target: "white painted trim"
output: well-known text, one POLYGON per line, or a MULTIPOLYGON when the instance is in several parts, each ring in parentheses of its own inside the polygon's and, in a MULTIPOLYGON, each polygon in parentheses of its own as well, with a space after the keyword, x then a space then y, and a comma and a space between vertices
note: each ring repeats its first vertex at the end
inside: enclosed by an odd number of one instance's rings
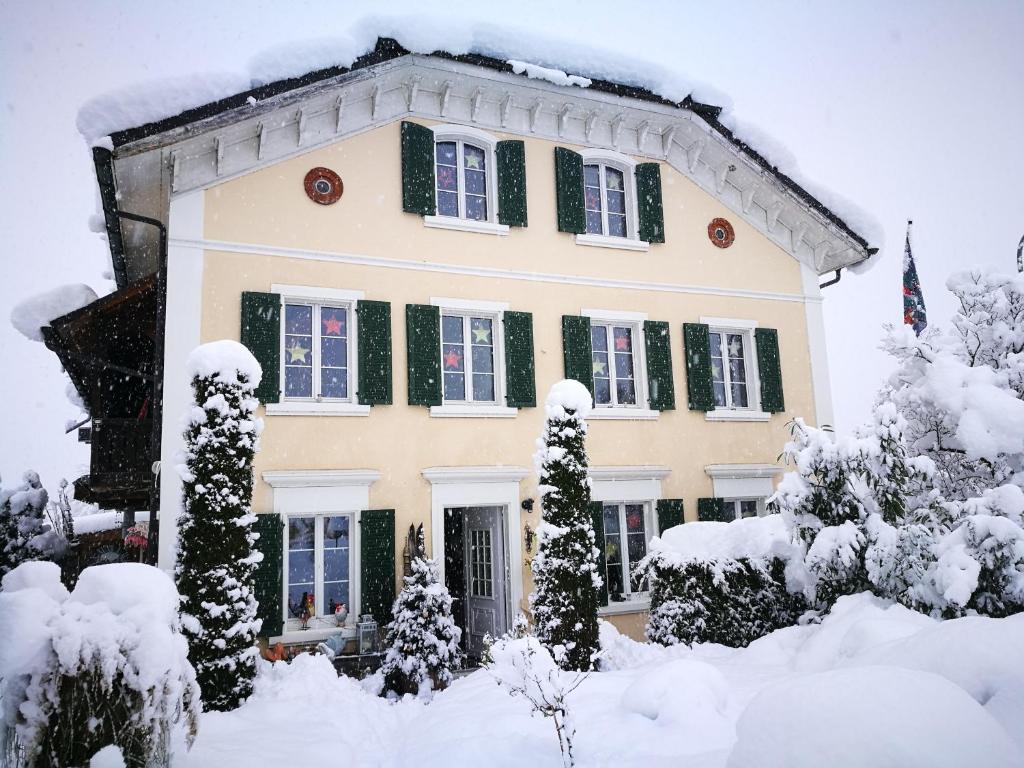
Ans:
POLYGON ((433 215, 423 215, 423 222, 425 227, 502 236, 510 234, 510 227, 496 222, 482 221, 451 216, 433 215))
POLYGON ((631 173, 635 171, 635 168, 638 163, 634 158, 619 152, 600 148, 585 148, 579 153, 582 155, 584 164, 591 163, 605 163, 615 166, 621 166, 621 170, 631 173))
POLYGON ((815 408, 815 415, 817 426, 834 426, 834 418, 829 366, 823 311, 823 306, 820 300, 821 294, 817 273, 805 264, 801 263, 801 271, 804 293, 809 297, 817 297, 818 301, 805 303, 805 310, 808 344, 815 408))
POLYGON ((599 616, 605 616, 648 612, 650 609, 650 598, 636 600, 630 600, 618 602, 611 602, 606 606, 599 606, 598 613, 599 616))
POLYGON ((422 470, 422 476, 432 484, 468 484, 518 482, 528 476, 530 472, 527 468, 514 466, 462 466, 460 467, 433 467, 422 470))
POLYGON ((700 316, 700 323, 707 325, 713 328, 748 330, 752 330, 758 328, 758 321, 750 319, 744 319, 700 316))
POLYGON ((705 420, 710 421, 762 422, 769 421, 772 414, 758 410, 744 409, 735 409, 717 408, 717 409, 705 412, 705 420))
POLYGON ((771 478, 780 474, 784 471, 782 467, 772 464, 715 464, 705 466, 705 473, 713 479, 728 478, 771 478))
POLYGON ((430 406, 430 417, 447 418, 515 418, 518 414, 518 409, 501 405, 484 403, 477 404, 471 403, 462 404, 453 402, 438 406, 430 406))
POLYGON ((646 241, 635 239, 604 235, 583 233, 575 235, 575 241, 577 245, 586 246, 591 246, 624 250, 637 251, 645 252, 649 250, 650 244, 646 241))
POLYGON ((644 312, 633 312, 613 310, 585 308, 581 310, 581 315, 601 321, 620 321, 632 323, 641 323, 648 320, 648 314, 644 312))
POLYGON ((461 124, 446 123, 429 126, 434 135, 435 142, 441 141, 460 140, 483 143, 487 149, 493 152, 496 148, 498 140, 491 134, 476 128, 461 124))
POLYGON ((591 466, 588 470, 588 474, 592 481, 617 480, 644 480, 651 479, 662 480, 671 473, 671 468, 663 465, 637 465, 635 466, 591 466))
POLYGON ((267 416, 318 416, 365 417, 370 415, 372 406, 364 405, 353 402, 331 401, 298 401, 282 400, 277 403, 268 403, 265 407, 267 416))
POLYGON ((448 309, 460 311, 478 311, 495 314, 504 312, 509 309, 509 303, 505 302, 498 302, 475 300, 458 299, 442 297, 431 297, 430 301, 431 305, 440 307, 444 309, 448 309))
MULTIPOLYGON (((370 486, 382 477, 380 471, 369 469, 345 469, 343 470, 290 470, 266 471, 262 473, 262 479, 273 488, 306 488, 310 487, 331 488, 364 487, 367 493, 370 486)), ((358 509, 367 509, 369 502, 367 498, 358 509)))
POLYGON ((315 286, 305 286, 278 284, 272 284, 271 292, 280 294, 283 300, 290 298, 303 299, 333 301, 354 302, 365 298, 365 291, 347 290, 315 286))
POLYGON ((748 477, 742 478, 735 477, 731 478, 713 478, 714 497, 733 500, 742 499, 755 499, 762 501, 774 493, 774 485, 771 477, 748 477))
POLYGON ((292 258, 303 260, 335 262, 356 265, 510 280, 657 292, 759 299, 801 303, 810 302, 821 302, 821 299, 797 294, 720 288, 679 284, 621 280, 554 273, 532 272, 416 261, 336 252, 308 250, 259 244, 192 238, 171 240, 173 246, 223 252, 292 258))
POLYGON ((592 409, 586 420, 657 420, 659 416, 660 412, 646 408, 640 408, 628 406, 616 406, 612 407, 604 406, 600 406, 592 409))
POLYGON ((444 549, 444 512, 446 508, 466 506, 500 506, 505 508, 505 531, 510 609, 509 622, 520 609, 524 591, 520 494, 520 482, 529 472, 523 467, 438 467, 423 470, 422 474, 431 484, 431 554, 438 566, 440 583, 444 583, 445 576, 444 549))
POLYGON ((332 636, 339 635, 348 639, 356 637, 357 633, 355 626, 349 626, 346 619, 346 626, 329 628, 325 627, 317 627, 306 630, 286 631, 281 635, 268 638, 268 644, 272 646, 279 642, 288 645, 321 642, 332 636))
POLYGON ((591 497, 592 501, 654 504, 662 496, 662 479, 670 473, 669 467, 649 466, 636 466, 634 467, 590 467, 588 475, 591 481, 591 497))
POLYGON ((185 449, 181 420, 192 402, 191 384, 185 363, 190 353, 201 342, 202 289, 205 253, 179 244, 180 239, 202 238, 204 225, 205 193, 200 190, 175 198, 170 204, 168 218, 169 233, 177 242, 169 244, 167 265, 166 316, 172 320, 167 323, 164 348, 163 373, 164 377, 161 432, 159 533, 158 566, 168 573, 173 571, 177 553, 177 519, 182 510, 182 481, 176 469, 179 453, 185 449))

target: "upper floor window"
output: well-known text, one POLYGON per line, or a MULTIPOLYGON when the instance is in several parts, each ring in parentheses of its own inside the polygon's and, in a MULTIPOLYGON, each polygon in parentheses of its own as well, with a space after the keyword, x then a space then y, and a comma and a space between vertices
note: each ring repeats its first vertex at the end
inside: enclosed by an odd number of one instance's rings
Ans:
POLYGON ((745 409, 756 408, 752 373, 753 367, 751 331, 744 329, 729 329, 712 327, 709 331, 709 341, 711 361, 712 386, 716 408, 733 409, 745 409))
POLYGON ((592 362, 595 406, 636 406, 638 402, 637 362, 634 352, 637 339, 637 325, 618 322, 603 322, 591 320, 592 362))
POLYGON ((584 196, 586 215, 586 233, 624 238, 628 236, 626 196, 626 174, 623 170, 604 163, 589 163, 584 165, 584 196))
POLYGON ((352 380, 350 345, 352 324, 352 305, 348 303, 322 303, 308 300, 286 299, 284 303, 283 365, 284 375, 284 399, 320 401, 326 400, 347 402, 351 400, 352 380))
POLYGON ((443 402, 495 404, 498 400, 498 383, 496 375, 497 355, 495 333, 498 317, 472 311, 459 312, 443 308, 441 316, 441 326, 443 386, 443 402))
POLYGON ((488 151, 463 139, 446 141, 436 141, 435 146, 435 168, 437 211, 438 215, 482 221, 488 221, 488 151))

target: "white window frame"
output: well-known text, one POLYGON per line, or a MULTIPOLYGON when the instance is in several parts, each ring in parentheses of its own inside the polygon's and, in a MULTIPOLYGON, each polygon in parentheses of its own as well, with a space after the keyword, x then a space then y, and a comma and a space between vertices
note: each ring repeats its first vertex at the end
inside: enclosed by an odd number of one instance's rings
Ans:
MULTIPOLYGON (((623 584, 629 591, 623 593, 624 600, 612 602, 609 591, 609 608, 613 613, 615 607, 622 606, 628 606, 633 610, 637 610, 637 604, 648 605, 650 596, 648 591, 632 591, 632 583, 629 577, 629 562, 625 511, 626 505, 641 505, 643 509, 644 532, 645 538, 645 553, 649 553, 651 541, 654 537, 654 502, 649 500, 622 500, 616 499, 601 501, 603 517, 605 505, 617 505, 619 514, 619 527, 620 545, 622 556, 623 584)), ((607 578, 607 562, 606 571, 602 578, 607 578)), ((600 545, 606 545, 603 540, 600 545)))
MULTIPOLYGON (((441 142, 456 142, 459 216, 455 217, 436 214, 423 217, 424 225, 429 227, 497 235, 508 235, 511 227, 499 223, 497 216, 497 176, 496 153, 497 139, 489 133, 467 126, 445 124, 430 127, 433 132, 435 149, 431 159, 432 166, 436 172, 436 143, 441 142), (484 151, 487 212, 487 220, 468 219, 465 215, 465 190, 463 160, 463 146, 467 143, 484 151)), ((435 206, 437 199, 437 186, 435 178, 434 190, 435 206)))
POLYGON ((311 630, 334 630, 354 628, 358 613, 358 595, 356 583, 355 552, 356 531, 359 524, 359 512, 355 510, 339 511, 304 512, 296 511, 284 514, 284 551, 282 565, 283 605, 285 624, 285 632, 305 634, 311 630), (349 591, 349 613, 343 628, 339 628, 333 616, 320 613, 324 587, 323 572, 324 561, 323 530, 322 520, 328 517, 349 517, 349 571, 348 575, 349 591), (290 615, 288 605, 289 577, 289 558, 290 550, 288 536, 290 518, 314 518, 314 592, 317 614, 309 620, 307 629, 303 631, 301 620, 290 615))
MULTIPOLYGON (((644 323, 648 318, 647 313, 627 312, 615 310, 589 309, 584 308, 581 314, 590 318, 591 325, 614 326, 629 326, 633 332, 634 379, 636 391, 636 405, 621 405, 614 403, 617 394, 613 391, 613 404, 599 404, 595 403, 589 419, 615 419, 648 420, 657 419, 659 412, 649 408, 646 354, 646 339, 644 333, 644 323)), ((609 347, 612 343, 612 336, 609 336, 609 347)), ((591 369, 591 379, 593 382, 593 373, 591 369)))
MULTIPOLYGON (((487 317, 493 320, 492 330, 494 355, 495 401, 449 401, 444 398, 443 363, 442 358, 442 405, 430 407, 431 417, 448 417, 461 418, 472 417, 495 418, 511 418, 517 415, 518 409, 506 405, 505 367, 503 314, 509 307, 508 303, 468 300, 439 297, 431 297, 431 305, 439 307, 441 330, 441 341, 437 354, 443 354, 443 315, 458 315, 464 318, 475 317, 487 317)), ((464 364, 466 379, 467 395, 471 395, 471 359, 464 364)), ((464 319, 464 335, 469 323, 464 319)))
POLYGON ((576 235, 575 242, 580 245, 643 251, 649 250, 649 243, 639 239, 638 209, 636 195, 635 173, 636 161, 624 154, 603 149, 588 149, 581 152, 584 166, 596 164, 600 166, 602 214, 602 234, 581 233, 576 235), (623 172, 625 199, 627 236, 623 237, 607 235, 607 202, 605 196, 605 178, 603 170, 604 165, 623 172))
POLYGON ((742 519, 741 502, 748 501, 755 501, 757 505, 756 517, 762 517, 767 514, 766 501, 766 497, 760 496, 754 497, 741 497, 723 498, 725 506, 732 506, 735 520, 742 519))
POLYGON ((358 404, 358 318, 356 310, 357 302, 365 297, 364 292, 311 286, 273 284, 270 289, 281 297, 280 312, 279 371, 281 392, 279 402, 266 404, 267 416, 298 416, 311 414, 333 416, 369 416, 371 406, 358 404), (314 393, 319 387, 319 328, 317 324, 320 306, 345 308, 348 314, 347 326, 348 334, 348 399, 313 397, 307 398, 285 397, 286 378, 286 357, 285 308, 287 304, 306 304, 314 307, 313 360, 314 393))
POLYGON ((744 363, 747 374, 746 382, 748 398, 748 405, 744 407, 731 406, 731 393, 728 366, 728 358, 723 356, 723 361, 726 389, 727 406, 717 406, 711 411, 706 412, 705 419, 711 421, 768 421, 772 414, 762 411, 760 399, 760 381, 757 361, 754 331, 758 326, 757 321, 745 319, 713 317, 701 317, 699 321, 709 327, 709 334, 718 332, 723 338, 727 334, 738 334, 743 337, 744 349, 744 363))

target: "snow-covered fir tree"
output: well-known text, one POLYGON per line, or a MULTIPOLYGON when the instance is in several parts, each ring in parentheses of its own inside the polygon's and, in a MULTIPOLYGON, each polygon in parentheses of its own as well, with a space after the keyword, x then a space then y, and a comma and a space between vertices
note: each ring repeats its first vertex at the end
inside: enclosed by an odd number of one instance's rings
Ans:
POLYGON ((591 394, 580 382, 564 379, 552 386, 546 401, 546 424, 535 455, 543 520, 537 527, 538 551, 532 563, 535 590, 530 597, 536 636, 564 670, 591 670, 599 648, 597 614, 597 592, 603 581, 597 565, 598 550, 589 506, 590 490, 585 449, 586 419, 592 406, 591 394))
POLYGON ((42 486, 38 474, 33 471, 24 473, 22 484, 10 490, 0 489, 0 578, 23 562, 44 557, 43 535, 48 527, 45 521, 45 512, 48 500, 47 492, 42 486))
POLYGON ((224 340, 198 346, 187 360, 195 402, 188 415, 184 461, 179 468, 184 484, 184 512, 179 518, 179 550, 175 573, 182 600, 182 626, 189 643, 189 658, 195 668, 206 710, 234 709, 250 695, 258 651, 255 642, 259 624, 253 586, 254 569, 263 556, 255 550, 254 515, 251 510, 253 461, 263 423, 253 415, 258 405, 253 393, 261 378, 261 367, 248 350, 237 342, 224 340))
POLYGON ((461 632, 452 615, 452 599, 446 587, 439 580, 437 564, 426 557, 422 524, 415 533, 416 549, 410 564, 411 574, 404 577, 404 585, 393 605, 393 621, 388 627, 386 656, 381 669, 385 691, 400 694, 410 693, 429 698, 433 692, 447 688, 453 680, 453 671, 461 665, 462 653, 459 647, 461 632))

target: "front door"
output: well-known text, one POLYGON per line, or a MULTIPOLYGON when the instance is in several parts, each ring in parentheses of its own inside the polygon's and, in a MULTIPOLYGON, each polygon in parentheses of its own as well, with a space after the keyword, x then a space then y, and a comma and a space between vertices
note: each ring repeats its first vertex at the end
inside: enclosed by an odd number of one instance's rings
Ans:
POLYGON ((463 545, 465 555, 466 633, 466 648, 469 655, 478 659, 482 654, 485 634, 495 638, 508 631, 507 586, 503 507, 468 507, 464 513, 463 545))

